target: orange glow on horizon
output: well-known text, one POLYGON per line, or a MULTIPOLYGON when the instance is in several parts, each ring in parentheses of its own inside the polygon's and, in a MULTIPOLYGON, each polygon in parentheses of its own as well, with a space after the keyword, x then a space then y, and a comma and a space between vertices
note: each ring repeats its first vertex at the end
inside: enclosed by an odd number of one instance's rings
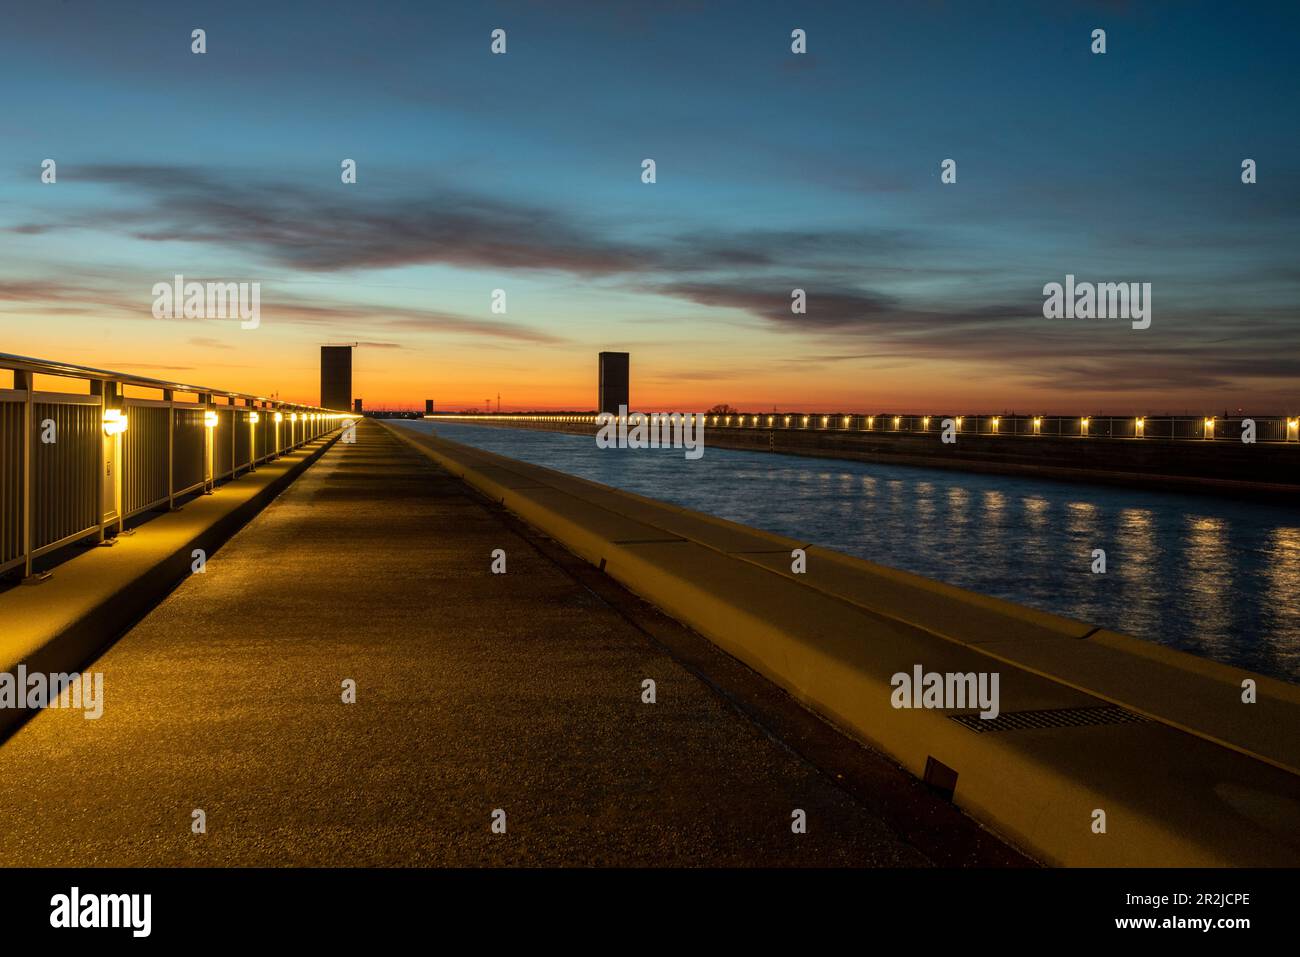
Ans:
MULTIPOLYGON (((727 374, 726 369, 701 372, 677 368, 682 359, 675 349, 632 351, 632 396, 634 408, 644 411, 704 411, 722 403, 747 414, 783 412, 932 415, 950 411, 968 414, 1078 414, 1082 404, 1102 415, 1200 415, 1243 403, 1212 394, 1154 394, 1138 390, 1081 394, 995 376, 982 376, 928 363, 926 375, 911 367, 890 367, 864 377, 858 365, 831 362, 814 373, 773 360, 767 374, 748 356, 744 376, 727 374)), ((421 409, 431 397, 437 411, 483 410, 486 398, 495 412, 499 392, 502 411, 592 411, 596 404, 596 349, 550 348, 521 350, 459 345, 449 346, 441 362, 422 349, 357 349, 354 355, 353 392, 368 410, 421 409)), ((296 343, 249 352, 184 344, 165 348, 155 342, 149 350, 97 347, 74 350, 44 342, 17 342, 5 351, 159 379, 278 398, 284 402, 311 405, 319 403, 319 345, 296 343)), ((86 393, 85 380, 38 376, 36 386, 40 390, 86 393)), ((1249 409, 1258 414, 1273 414, 1286 405, 1280 385, 1277 395, 1262 395, 1249 409)), ((127 395, 158 399, 156 390, 130 388, 127 395)), ((0 388, 12 388, 12 374, 0 370, 0 388)))

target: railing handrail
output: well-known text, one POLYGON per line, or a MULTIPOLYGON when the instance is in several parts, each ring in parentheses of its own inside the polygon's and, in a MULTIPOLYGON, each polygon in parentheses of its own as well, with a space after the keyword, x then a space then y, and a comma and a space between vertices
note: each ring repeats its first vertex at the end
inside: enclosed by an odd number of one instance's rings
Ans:
POLYGON ((0 390, 0 574, 21 567, 24 581, 34 583, 49 577, 49 571, 36 571, 34 561, 81 540, 108 541, 138 514, 158 508, 175 509, 178 499, 194 493, 211 494, 219 482, 231 480, 342 427, 356 417, 355 413, 57 361, 0 353, 0 370, 12 370, 15 388, 0 390), (37 390, 36 377, 42 375, 87 381, 90 394, 37 390), (126 387, 161 391, 161 400, 125 396, 126 387), (176 394, 197 396, 198 402, 177 401, 176 394))
POLYGON ((280 400, 257 395, 163 380, 110 370, 5 353, 0 353, 0 368, 51 375, 110 382, 122 385, 255 401, 286 408, 323 412, 342 412, 346 410, 331 410, 317 406, 280 400))

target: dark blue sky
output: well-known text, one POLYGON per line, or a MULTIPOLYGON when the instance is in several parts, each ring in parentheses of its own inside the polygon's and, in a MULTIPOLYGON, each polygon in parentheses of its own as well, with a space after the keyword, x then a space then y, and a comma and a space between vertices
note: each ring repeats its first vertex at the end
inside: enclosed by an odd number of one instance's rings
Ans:
POLYGON ((0 106, 0 337, 8 349, 145 371, 164 368, 249 390, 310 390, 318 341, 363 340, 358 369, 376 401, 415 401, 435 383, 449 406, 501 390, 521 406, 588 405, 593 352, 628 347, 644 405, 712 404, 1113 411, 1246 407, 1293 411, 1300 347, 1296 5, 1012 3, 550 3, 49 3, 8 5, 0 52, 7 94, 0 106), (237 326, 152 320, 149 288, 173 276, 262 281, 264 323, 255 341, 237 326), (1044 320, 1041 288, 1069 273, 1088 280, 1152 282, 1153 326, 1143 332, 1117 322, 1044 320), (808 315, 789 312, 791 288, 808 289, 808 315), (508 54, 489 54, 489 32, 507 29, 508 54), (358 184, 339 183, 341 159, 358 161, 358 184), (508 314, 489 313, 491 289, 508 291, 508 314), (807 30, 809 54, 790 53, 792 28, 807 30), (957 159, 958 183, 940 184, 940 161, 957 159), (40 184, 40 162, 58 161, 58 184, 40 184), (208 54, 189 52, 194 27, 207 30, 208 54), (1240 162, 1258 161, 1259 183, 1241 184, 1240 162), (1089 52, 1094 27, 1107 29, 1107 54, 1089 52), (640 183, 642 158, 656 159, 658 183, 640 183))

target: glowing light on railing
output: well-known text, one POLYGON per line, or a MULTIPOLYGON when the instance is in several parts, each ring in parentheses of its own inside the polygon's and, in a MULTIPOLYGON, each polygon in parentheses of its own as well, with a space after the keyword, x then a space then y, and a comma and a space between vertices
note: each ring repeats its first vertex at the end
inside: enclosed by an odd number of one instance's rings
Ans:
POLYGON ((923 416, 923 429, 928 430, 929 428, 931 417, 929 416, 923 416))
POLYGON ((215 428, 218 424, 218 412, 209 410, 205 412, 204 419, 204 424, 206 428, 215 428))
POLYGON ((874 426, 874 416, 868 416, 867 419, 868 428, 873 430, 874 426))
POLYGON ((105 434, 116 435, 127 431, 128 423, 125 411, 121 409, 104 409, 102 424, 105 434))
POLYGON ((809 416, 805 415, 802 418, 802 425, 806 427, 809 421, 809 416))
POLYGON ((258 413, 254 411, 250 413, 249 418, 249 422, 252 424, 258 423, 260 421, 260 417, 258 413))
POLYGON ((822 427, 824 428, 828 426, 829 420, 829 416, 824 415, 822 418, 822 427))
POLYGON ((901 416, 894 416, 893 421, 894 430, 898 430, 901 420, 901 416))
POLYGON ((298 413, 294 412, 295 413, 291 413, 290 418, 291 422, 298 422, 298 413))
POLYGON ((283 420, 283 416, 281 412, 278 411, 274 413, 274 422, 279 423, 283 420))
POLYGON ((1089 417, 1082 417, 1080 420, 1081 433, 1087 435, 1089 430, 1090 420, 1089 417))
POLYGON ((786 427, 790 424, 791 416, 786 414, 783 419, 783 423, 786 427))
POLYGON ((1216 418, 1210 417, 1204 418, 1204 433, 1207 438, 1212 437, 1213 435, 1216 418))
POLYGON ((767 423, 770 427, 774 421, 774 415, 767 415, 767 423))
POLYGON ((1000 417, 993 417, 991 421, 991 430, 995 432, 999 430, 1000 421, 1000 417))
POLYGON ((959 432, 961 430, 964 417, 962 416, 956 416, 955 421, 956 428, 959 432))
POLYGON ((846 429, 851 425, 851 416, 845 415, 843 418, 843 425, 846 429))
POLYGON ((1139 417, 1135 419, 1135 430, 1138 435, 1144 435, 1145 417, 1139 417))

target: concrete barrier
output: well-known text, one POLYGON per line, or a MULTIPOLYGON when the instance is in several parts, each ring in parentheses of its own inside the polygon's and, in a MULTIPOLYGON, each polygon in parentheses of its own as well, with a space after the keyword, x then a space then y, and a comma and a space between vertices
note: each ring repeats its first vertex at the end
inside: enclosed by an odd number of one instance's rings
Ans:
POLYGON ((1300 688, 941 583, 399 427, 392 430, 426 455, 762 674, 851 735, 890 756, 998 833, 1048 864, 1091 866, 1300 865, 1300 688), (977 709, 895 709, 893 676, 916 668, 939 673, 998 673, 1001 715, 992 722, 977 718, 977 709), (807 551, 807 574, 791 572, 791 550, 807 551), (1255 681, 1258 703, 1242 704, 1242 681, 1255 681))

